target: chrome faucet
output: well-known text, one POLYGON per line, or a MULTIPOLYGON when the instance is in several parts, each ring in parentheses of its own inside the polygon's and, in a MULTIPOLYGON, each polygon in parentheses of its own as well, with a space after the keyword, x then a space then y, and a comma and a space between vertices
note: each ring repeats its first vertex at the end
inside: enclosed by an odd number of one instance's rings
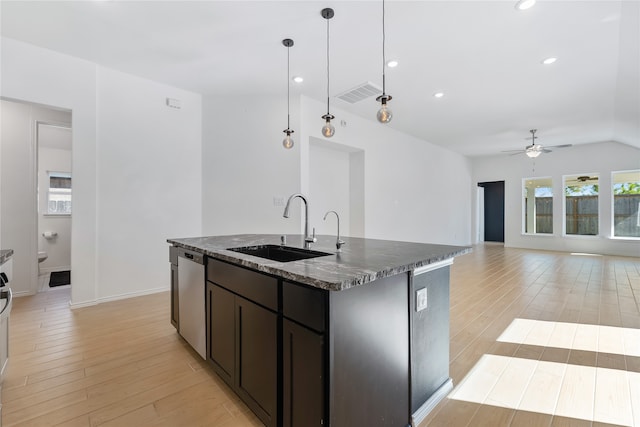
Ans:
POLYGON ((298 197, 304 202, 305 206, 305 212, 304 243, 304 249, 310 249, 310 244, 317 241, 315 234, 315 228, 313 231, 313 236, 309 236, 308 209, 308 202, 306 198, 303 194, 299 193, 295 193, 290 196, 287 201, 283 214, 283 218, 289 218, 289 212, 290 204, 293 199, 298 197))
POLYGON ((337 235, 336 244, 337 252, 341 252, 341 248, 346 242, 340 239, 340 220, 339 216, 337 212, 332 210, 325 213, 323 220, 326 220, 327 216, 331 213, 335 214, 337 218, 337 235))

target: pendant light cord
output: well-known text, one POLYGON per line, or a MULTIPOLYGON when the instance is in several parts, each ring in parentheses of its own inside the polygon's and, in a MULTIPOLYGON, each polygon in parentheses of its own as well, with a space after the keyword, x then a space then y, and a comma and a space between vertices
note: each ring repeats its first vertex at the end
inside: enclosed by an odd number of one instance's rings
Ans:
POLYGON ((330 91, 329 86, 330 82, 329 77, 329 72, 330 68, 329 63, 329 39, 330 41, 329 34, 329 20, 331 19, 327 19, 327 52, 326 56, 327 62, 327 115, 330 115, 330 107, 329 102, 330 94, 329 96, 330 91))
POLYGON ((288 45, 287 50, 287 112, 288 116, 287 121, 287 130, 290 130, 290 48, 288 45))
POLYGON ((386 94, 386 77, 385 70, 386 66, 385 61, 386 63, 385 46, 386 39, 385 26, 385 2, 386 1, 382 0, 382 53, 383 58, 382 65, 383 87, 383 96, 387 95, 386 94))

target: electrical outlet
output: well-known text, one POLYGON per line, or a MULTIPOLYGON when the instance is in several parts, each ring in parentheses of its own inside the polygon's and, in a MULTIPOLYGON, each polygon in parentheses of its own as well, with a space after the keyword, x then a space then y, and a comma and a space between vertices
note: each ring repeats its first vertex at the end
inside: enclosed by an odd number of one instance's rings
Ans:
POLYGON ((427 288, 423 288, 416 291, 416 312, 419 312, 427 308, 428 304, 427 295, 427 288))
POLYGON ((280 196, 274 196, 273 199, 273 205, 276 207, 283 207, 284 205, 284 197, 280 196))

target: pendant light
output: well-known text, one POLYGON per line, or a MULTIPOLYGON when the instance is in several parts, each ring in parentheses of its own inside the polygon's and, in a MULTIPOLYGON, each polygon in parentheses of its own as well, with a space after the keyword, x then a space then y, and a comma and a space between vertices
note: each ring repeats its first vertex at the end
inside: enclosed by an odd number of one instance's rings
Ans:
POLYGON ((385 2, 386 1, 382 0, 382 67, 383 91, 382 95, 378 96, 375 100, 381 102, 381 107, 377 113, 377 120, 382 123, 386 123, 390 122, 393 116, 392 111, 387 107, 387 102, 391 100, 392 96, 386 94, 386 75, 385 71, 386 67, 385 44, 386 39, 385 28, 385 2))
POLYGON ((290 129, 290 66, 289 53, 290 49, 294 44, 293 39, 286 39, 282 40, 282 44, 287 48, 287 129, 283 131, 286 135, 282 142, 284 149, 291 149, 294 145, 294 141, 291 135, 294 131, 290 129))
POLYGON ((327 20, 327 113, 321 117, 325 120, 325 125, 323 126, 321 131, 323 136, 329 138, 333 136, 335 132, 335 127, 331 124, 331 120, 335 118, 330 112, 329 103, 329 60, 329 21, 334 15, 334 10, 330 8, 326 8, 321 11, 321 16, 327 20))

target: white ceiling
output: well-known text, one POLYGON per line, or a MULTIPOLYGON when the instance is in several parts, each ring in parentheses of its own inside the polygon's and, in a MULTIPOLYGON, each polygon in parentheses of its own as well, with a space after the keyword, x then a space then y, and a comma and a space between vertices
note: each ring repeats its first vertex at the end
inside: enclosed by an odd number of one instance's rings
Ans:
MULTIPOLYGON (((488 155, 525 147, 530 128, 538 128, 537 141, 543 145, 578 144, 612 140, 640 147, 640 1, 579 1, 541 0, 527 12, 514 9, 515 1, 386 1, 386 58, 399 60, 399 67, 387 70, 387 92, 392 95, 394 118, 389 126, 469 156, 488 155), (555 65, 543 66, 540 60, 550 56, 559 57, 555 65), (446 94, 439 100, 431 95, 440 90, 446 94)), ((326 99, 326 22, 320 15, 321 8, 333 7, 336 15, 330 22, 331 40, 331 104, 374 121, 377 105, 372 97, 353 105, 332 97, 368 80, 381 87, 382 1, 372 1, 16 1, 1 0, 1 35, 90 60, 102 65, 203 94, 268 94, 286 98, 286 49, 280 41, 288 37, 296 41, 291 50, 291 74, 304 76, 304 84, 292 86, 293 94, 304 94, 319 100, 326 99)))

